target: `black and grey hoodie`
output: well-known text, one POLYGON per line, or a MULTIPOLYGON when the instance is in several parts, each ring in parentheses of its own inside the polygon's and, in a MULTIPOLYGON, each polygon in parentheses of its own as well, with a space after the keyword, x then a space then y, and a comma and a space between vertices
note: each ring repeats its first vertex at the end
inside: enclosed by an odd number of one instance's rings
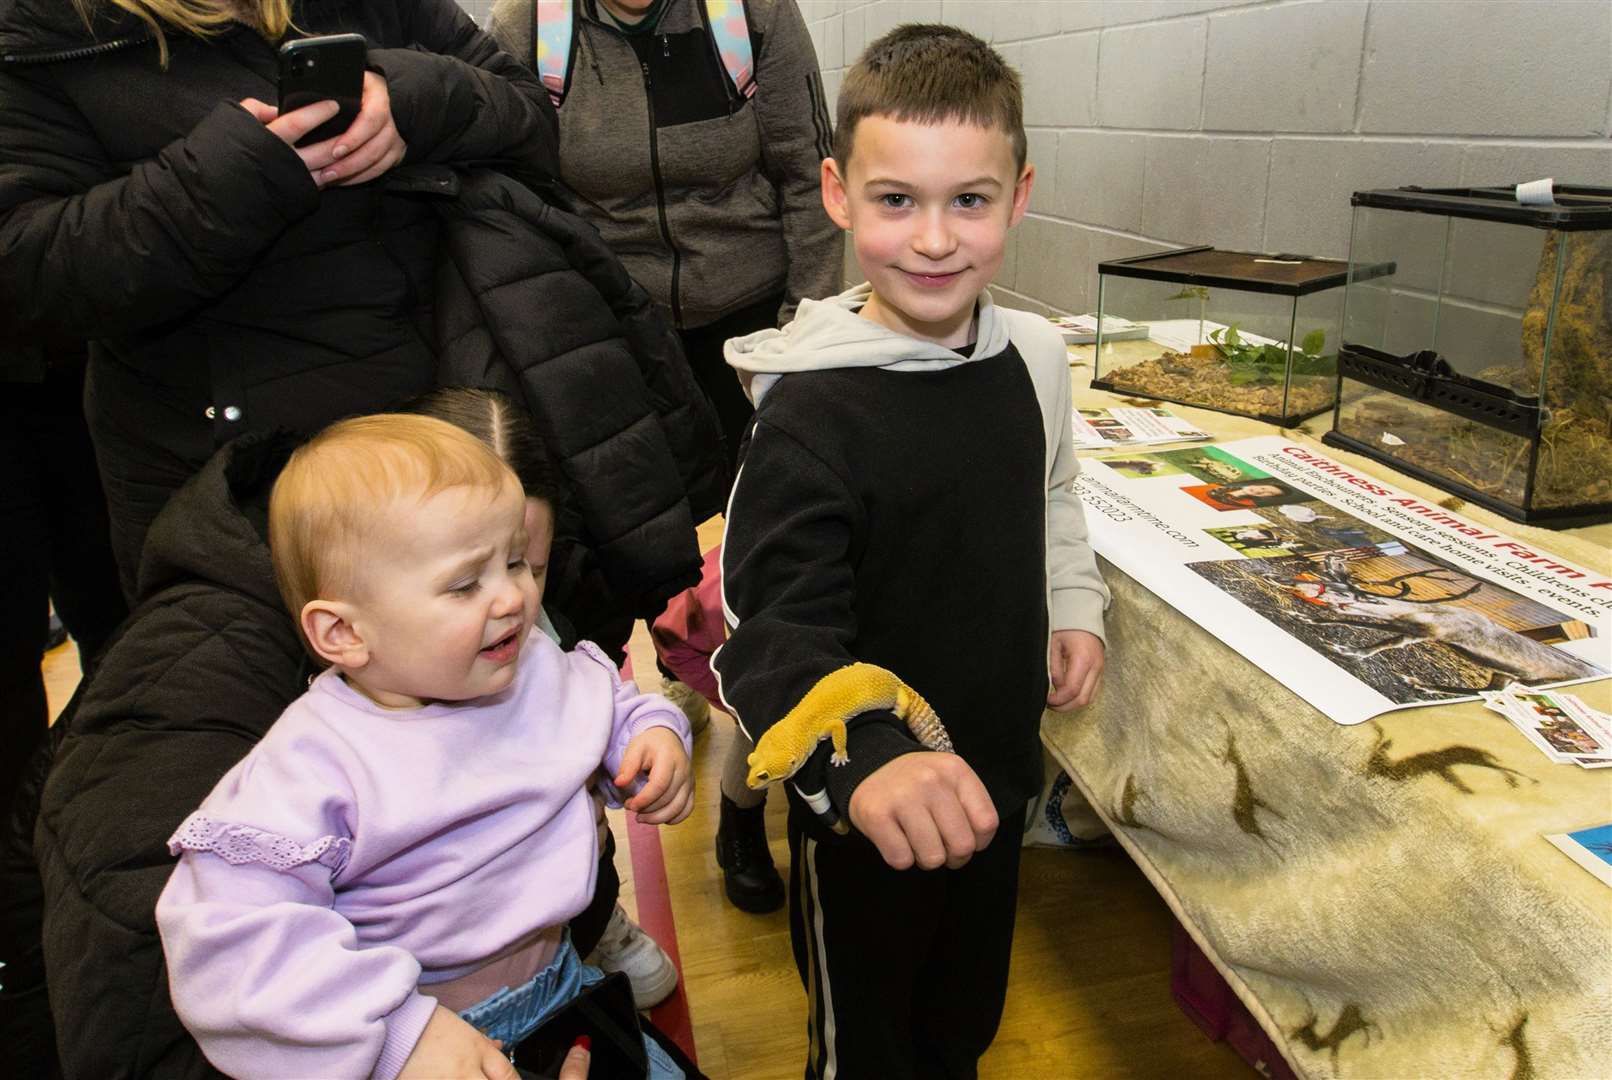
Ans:
MULTIPOLYGON (((840 233, 822 209, 819 184, 820 163, 830 152, 830 122, 812 43, 794 0, 744 0, 754 51, 757 91, 749 100, 738 96, 710 40, 703 0, 668 0, 652 33, 628 35, 599 18, 594 0, 576 4, 575 43, 566 95, 560 108, 561 176, 575 197, 575 209, 595 227, 634 277, 673 317, 679 329, 698 328, 768 297, 783 293, 782 322, 802 297, 825 298, 838 289, 842 267, 840 233)), ((489 29, 506 51, 532 68, 535 0, 498 0, 489 29)))
MULTIPOLYGON (((870 292, 865 285, 823 302, 804 301, 790 326, 731 340, 726 351, 757 407, 755 422, 728 509, 722 565, 725 614, 732 634, 713 660, 724 698, 750 737, 756 740, 824 675, 854 660, 878 664, 894 672, 928 700, 1004 815, 1032 796, 1042 780, 1038 729, 1048 687, 1049 632, 1079 628, 1100 635, 1109 594, 1098 571, 1072 481, 1079 474, 1071 435, 1071 393, 1065 349, 1058 333, 1042 318, 979 300, 976 344, 961 352, 910 338, 858 315, 870 292)), ((856 784, 894 756, 920 748, 890 714, 869 714, 851 730, 850 765, 827 772, 827 795, 842 816, 856 784)), ((804 778, 793 796, 817 786, 804 778)))

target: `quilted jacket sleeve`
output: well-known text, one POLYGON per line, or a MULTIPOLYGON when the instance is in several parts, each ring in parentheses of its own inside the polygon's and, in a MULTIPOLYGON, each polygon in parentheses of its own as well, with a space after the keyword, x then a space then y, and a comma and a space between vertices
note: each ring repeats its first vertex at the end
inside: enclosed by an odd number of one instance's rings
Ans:
POLYGON ((86 122, 72 106, 29 74, 0 72, 0 260, 9 270, 0 274, 0 335, 14 342, 80 335, 87 326, 106 338, 171 321, 235 285, 286 227, 315 211, 320 194, 297 155, 238 105, 221 102, 188 134, 127 171, 113 167, 86 122))
POLYGON ((43 892, 43 957, 50 974, 50 1004, 58 1033, 94 1032, 94 1037, 60 1039, 62 1074, 71 1077, 218 1077, 173 1011, 155 918, 155 904, 174 866, 165 841, 229 768, 242 758, 300 689, 301 651, 285 613, 220 590, 181 587, 133 621, 103 657, 95 679, 83 694, 44 786, 34 844, 43 892))
POLYGON ((394 119, 408 145, 407 162, 473 165, 498 162, 530 184, 543 185, 558 175, 558 119, 546 91, 532 73, 507 54, 452 0, 413 0, 406 29, 411 48, 371 49, 370 64, 386 75, 394 119))
MULTIPOLYGON (((654 617, 672 595, 697 582, 700 562, 686 475, 721 469, 714 422, 678 350, 663 362, 637 355, 614 307, 637 288, 586 223, 546 204, 531 191, 497 174, 478 173, 466 179, 458 199, 446 208, 436 310, 440 384, 500 389, 525 402, 553 458, 565 474, 590 545, 611 585, 636 616, 654 617), (674 451, 691 440, 701 456, 674 451), (700 446, 703 425, 712 438, 700 446), (678 398, 683 388, 695 396, 678 398)), ((709 503, 710 480, 703 480, 702 507, 709 503)))
POLYGON ((696 524, 722 511, 729 483, 721 429, 712 406, 695 379, 677 334, 647 293, 627 272, 596 231, 580 218, 552 207, 545 215, 567 249, 568 259, 604 297, 621 328, 674 456, 696 524))

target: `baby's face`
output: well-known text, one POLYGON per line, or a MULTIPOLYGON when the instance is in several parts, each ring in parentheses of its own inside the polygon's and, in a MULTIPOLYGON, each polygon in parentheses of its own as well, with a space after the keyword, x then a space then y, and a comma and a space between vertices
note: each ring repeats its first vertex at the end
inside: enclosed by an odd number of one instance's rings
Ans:
POLYGON ((460 701, 497 693, 509 686, 539 609, 541 586, 529 567, 525 500, 513 482, 499 490, 453 487, 423 500, 394 506, 359 556, 354 621, 368 648, 368 663, 347 673, 348 679, 379 704, 395 708, 413 708, 430 701, 460 701))

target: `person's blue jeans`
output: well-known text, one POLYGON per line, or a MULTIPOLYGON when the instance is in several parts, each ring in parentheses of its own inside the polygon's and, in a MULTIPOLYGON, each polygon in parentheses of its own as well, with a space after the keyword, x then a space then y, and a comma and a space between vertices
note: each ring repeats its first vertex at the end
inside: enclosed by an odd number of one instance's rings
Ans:
MULTIPOLYGON (((573 947, 568 932, 558 954, 551 963, 526 983, 514 988, 505 987, 482 1001, 460 1012, 460 1017, 491 1039, 500 1040, 506 1049, 511 1049, 537 1029, 546 1019, 571 1002, 587 987, 602 981, 605 976, 601 970, 583 963, 573 947)), ((683 1080, 685 1074, 654 1041, 646 1036, 643 1040, 649 1063, 648 1080, 683 1080)))

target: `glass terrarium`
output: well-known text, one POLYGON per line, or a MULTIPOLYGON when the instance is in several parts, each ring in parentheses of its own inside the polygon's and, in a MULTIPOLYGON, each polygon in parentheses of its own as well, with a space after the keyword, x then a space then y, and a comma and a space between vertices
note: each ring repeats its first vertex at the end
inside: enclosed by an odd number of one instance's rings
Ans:
POLYGON ((1099 314, 1105 327, 1112 318, 1138 325, 1097 337, 1093 387, 1218 410, 1289 426, 1334 407, 1338 327, 1347 263, 1289 254, 1258 254, 1199 247, 1099 263, 1099 314))
POLYGON ((1562 524, 1612 519, 1612 187, 1558 187, 1542 206, 1519 203, 1515 188, 1403 189, 1355 192, 1350 264, 1368 269, 1347 283, 1337 408, 1327 442, 1380 460, 1517 521, 1562 524), (1386 259, 1397 268, 1391 275, 1374 272, 1386 259))

